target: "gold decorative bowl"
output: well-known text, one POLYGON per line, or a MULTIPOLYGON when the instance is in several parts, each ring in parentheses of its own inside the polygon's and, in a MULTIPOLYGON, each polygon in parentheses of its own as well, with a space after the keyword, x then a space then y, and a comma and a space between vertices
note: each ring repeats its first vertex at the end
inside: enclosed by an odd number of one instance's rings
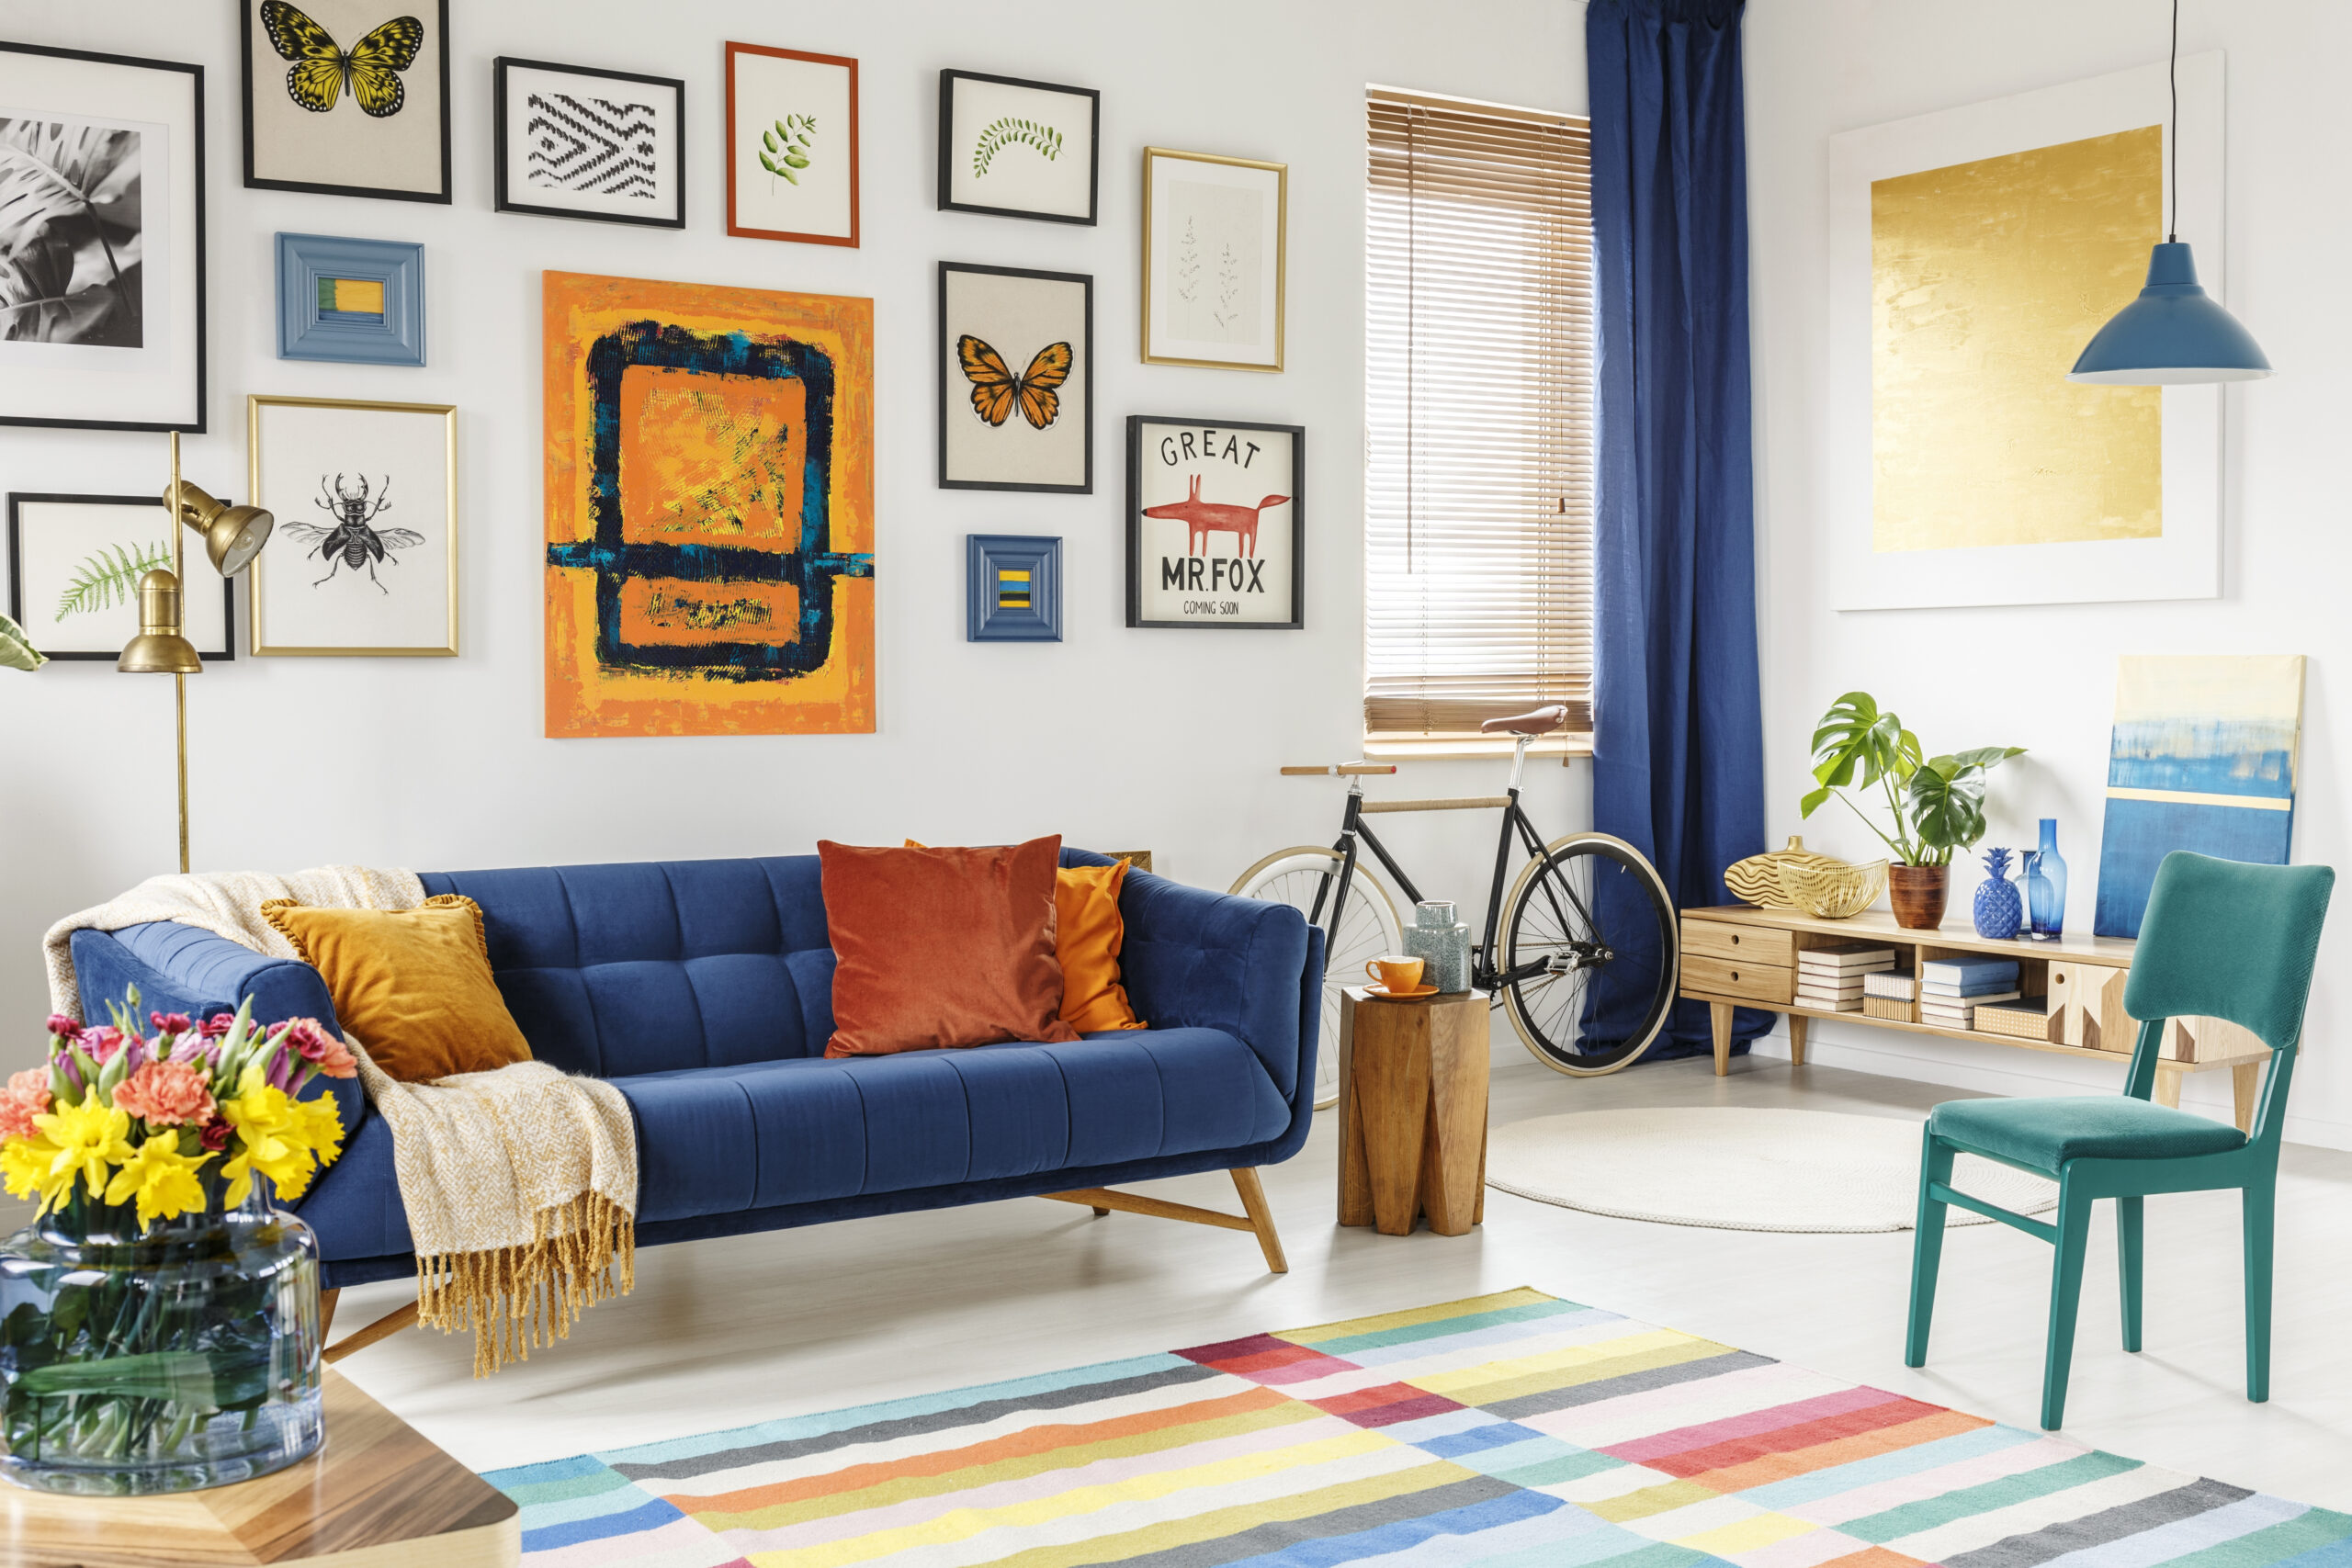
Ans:
POLYGON ((1885 887, 1889 862, 1883 860, 1860 865, 1831 861, 1826 866, 1783 863, 1779 871, 1787 905, 1819 919, 1842 919, 1858 914, 1874 903, 1885 887))
POLYGON ((1805 865, 1837 869, 1846 863, 1832 857, 1805 850, 1801 836, 1791 835, 1784 850, 1753 856, 1735 863, 1724 872, 1724 880, 1730 891, 1743 901, 1764 908, 1800 908, 1784 889, 1780 869, 1784 865, 1805 865))

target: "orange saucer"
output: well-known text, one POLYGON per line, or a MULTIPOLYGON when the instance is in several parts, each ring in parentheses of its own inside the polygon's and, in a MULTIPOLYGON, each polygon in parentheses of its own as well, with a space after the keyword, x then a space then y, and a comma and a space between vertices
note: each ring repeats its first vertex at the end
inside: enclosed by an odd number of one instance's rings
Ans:
POLYGON ((1381 999, 1411 999, 1436 994, 1439 988, 1432 984, 1424 984, 1404 990, 1391 990, 1384 986, 1374 985, 1368 986, 1366 989, 1368 996, 1381 999))

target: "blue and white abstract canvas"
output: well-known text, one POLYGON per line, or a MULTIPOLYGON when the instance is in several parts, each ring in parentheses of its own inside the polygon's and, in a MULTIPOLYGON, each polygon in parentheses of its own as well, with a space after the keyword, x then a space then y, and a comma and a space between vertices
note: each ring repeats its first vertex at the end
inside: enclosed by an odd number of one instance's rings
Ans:
POLYGON ((2305 660, 2300 655, 2236 656, 2125 656, 2120 662, 2094 930, 2100 936, 2137 937, 2157 864, 2176 849, 2256 863, 2285 864, 2290 849, 2305 660))

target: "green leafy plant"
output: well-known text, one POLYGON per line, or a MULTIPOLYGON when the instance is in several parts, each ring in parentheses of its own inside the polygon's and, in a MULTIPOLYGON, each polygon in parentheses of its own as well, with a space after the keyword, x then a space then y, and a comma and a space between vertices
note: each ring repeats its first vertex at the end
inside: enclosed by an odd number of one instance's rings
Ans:
POLYGON ((138 131, 15 117, 0 124, 0 339, 136 347, 142 342, 141 276, 141 137, 138 131))
POLYGON ((763 132, 759 161, 768 172, 797 186, 798 172, 810 166, 809 152, 816 129, 816 118, 795 113, 774 122, 771 130, 763 132))
POLYGON ((135 598, 139 581, 148 571, 171 566, 169 540, 138 547, 117 544, 102 547, 82 560, 61 595, 55 619, 62 621, 67 615, 108 608, 118 603, 128 604, 135 598))
POLYGON ((28 637, 17 624, 4 614, 0 614, 0 667, 31 671, 48 660, 32 645, 28 637))
POLYGON ((1811 742, 1817 788, 1804 796, 1800 815, 1808 818, 1833 795, 1847 804, 1904 865, 1939 867, 1980 840, 1985 829, 1984 808, 1990 769, 2025 750, 2020 747, 1989 747, 1926 758, 1916 736, 1868 693, 1851 692, 1840 696, 1822 716, 1811 742), (1881 788, 1895 832, 1890 837, 1844 791, 1881 788))
POLYGON ((1026 119, 1005 116, 989 124, 980 134, 974 150, 974 177, 985 177, 996 154, 1009 146, 1026 145, 1040 152, 1047 161, 1057 160, 1062 146, 1062 135, 1053 128, 1026 119))

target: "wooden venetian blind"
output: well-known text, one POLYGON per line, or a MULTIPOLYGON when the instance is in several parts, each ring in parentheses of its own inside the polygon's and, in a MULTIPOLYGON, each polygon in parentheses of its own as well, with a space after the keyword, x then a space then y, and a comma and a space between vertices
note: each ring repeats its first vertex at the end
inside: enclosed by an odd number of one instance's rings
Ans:
POLYGON ((1374 92, 1368 106, 1366 732, 1370 743, 1461 742, 1476 737, 1480 721, 1557 702, 1570 706, 1569 734, 1589 733, 1591 706, 1594 329, 1587 121, 1374 92))

